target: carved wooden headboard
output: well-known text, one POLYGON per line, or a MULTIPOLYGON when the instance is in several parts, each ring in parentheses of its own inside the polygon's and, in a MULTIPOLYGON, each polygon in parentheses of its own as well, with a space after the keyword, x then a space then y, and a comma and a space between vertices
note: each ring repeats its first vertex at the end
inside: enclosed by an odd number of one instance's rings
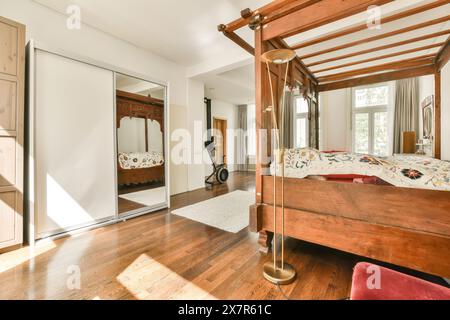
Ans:
POLYGON ((164 130, 164 101, 159 99, 151 98, 118 90, 116 91, 117 119, 117 128, 120 128, 120 124, 121 120, 126 117, 136 118, 140 118, 157 121, 160 125, 162 133, 164 130))

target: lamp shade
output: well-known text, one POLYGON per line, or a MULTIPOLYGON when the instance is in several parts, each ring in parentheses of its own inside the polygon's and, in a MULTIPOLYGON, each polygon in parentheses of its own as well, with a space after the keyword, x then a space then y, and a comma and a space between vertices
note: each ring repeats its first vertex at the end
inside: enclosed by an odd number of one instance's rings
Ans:
POLYGON ((277 64, 283 64, 287 63, 291 61, 296 57, 296 53, 294 50, 286 49, 276 49, 264 53, 261 57, 263 61, 263 62, 267 62, 277 64))

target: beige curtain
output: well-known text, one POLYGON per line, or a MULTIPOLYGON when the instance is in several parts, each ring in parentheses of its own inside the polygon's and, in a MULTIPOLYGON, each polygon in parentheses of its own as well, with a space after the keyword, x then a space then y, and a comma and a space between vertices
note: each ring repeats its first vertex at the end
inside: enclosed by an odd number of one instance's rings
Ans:
POLYGON ((396 82, 395 108, 394 127, 394 153, 402 153, 402 140, 403 132, 408 131, 415 131, 418 137, 419 121, 419 82, 418 78, 412 78, 410 79, 400 80, 396 82))
POLYGON ((238 105, 238 129, 241 129, 238 131, 237 144, 237 159, 238 171, 248 171, 248 159, 247 155, 248 145, 247 128, 248 130, 247 119, 247 105, 238 105))

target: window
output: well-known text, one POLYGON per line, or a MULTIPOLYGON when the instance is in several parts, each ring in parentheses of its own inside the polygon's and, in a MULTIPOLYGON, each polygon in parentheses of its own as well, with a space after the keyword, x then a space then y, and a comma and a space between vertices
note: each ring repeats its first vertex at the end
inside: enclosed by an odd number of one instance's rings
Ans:
POLYGON ((294 119, 295 123, 294 127, 295 145, 296 148, 305 148, 309 146, 309 120, 308 122, 309 109, 308 102, 302 97, 295 97, 295 114, 294 119))
POLYGON ((378 156, 388 156, 389 152, 389 135, 388 124, 389 100, 390 89, 388 84, 379 84, 374 86, 357 88, 353 89, 353 106, 352 110, 353 126, 353 151, 356 153, 370 154, 378 156))
POLYGON ((247 106, 247 121, 248 139, 248 149, 247 151, 249 156, 256 156, 256 114, 255 105, 253 104, 247 106))

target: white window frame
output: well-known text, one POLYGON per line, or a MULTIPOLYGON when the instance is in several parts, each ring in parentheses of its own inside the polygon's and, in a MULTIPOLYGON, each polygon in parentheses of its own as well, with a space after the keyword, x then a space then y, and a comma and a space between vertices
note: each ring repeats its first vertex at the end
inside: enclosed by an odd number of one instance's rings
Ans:
MULTIPOLYGON (((293 116, 294 125, 293 123, 294 128, 293 133, 294 131, 294 146, 295 148, 299 148, 301 147, 297 145, 297 130, 298 132, 297 124, 297 120, 300 119, 305 119, 306 125, 306 129, 305 127, 306 133, 306 146, 304 147, 308 148, 310 144, 309 133, 309 112, 301 113, 297 113, 297 99, 299 98, 303 98, 299 95, 295 95, 294 98, 294 118, 293 116)), ((308 110, 309 108, 309 104, 307 101, 308 105, 308 110)))
MULTIPOLYGON (((387 112, 389 120, 389 113, 391 101, 392 90, 392 86, 387 82, 385 83, 380 83, 352 88, 352 97, 351 120, 352 128, 351 126, 352 152, 356 152, 355 148, 356 142, 355 136, 356 118, 356 114, 364 114, 368 113, 369 117, 369 137, 368 154, 374 155, 374 117, 375 113, 382 112, 387 112), (377 105, 375 106, 356 108, 355 90, 374 88, 375 87, 381 87, 383 86, 387 86, 389 90, 388 103, 385 105, 377 105)), ((388 148, 387 153, 390 154, 389 139, 389 123, 388 125, 388 148)))

